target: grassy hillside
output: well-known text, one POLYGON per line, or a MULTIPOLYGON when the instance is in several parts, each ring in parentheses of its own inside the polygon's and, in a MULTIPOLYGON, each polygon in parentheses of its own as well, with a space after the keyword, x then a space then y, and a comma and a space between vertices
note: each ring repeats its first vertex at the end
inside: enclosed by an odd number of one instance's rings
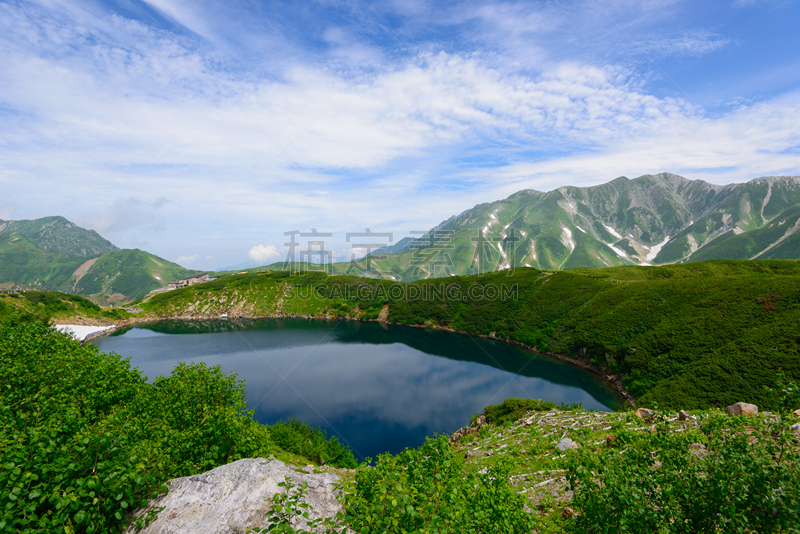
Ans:
POLYGON ((133 299, 139 299, 152 290, 166 285, 168 281, 189 276, 201 272, 194 270, 190 270, 146 252, 136 249, 125 249, 102 255, 79 281, 74 286, 75 293, 84 294, 106 293, 108 294, 119 293, 133 299))
POLYGON ((386 305, 390 322, 448 328, 522 342, 539 350, 570 356, 593 366, 607 374, 620 376, 625 387, 644 405, 691 409, 729 404, 746 399, 758 403, 781 369, 794 379, 800 379, 800 262, 791 260, 762 260, 758 261, 719 261, 652 267, 635 266, 553 272, 525 269, 488 275, 421 281, 406 284, 346 276, 326 276, 319 273, 294 275, 279 271, 223 276, 213 282, 161 294, 141 305, 145 312, 154 316, 281 315, 307 315, 377 319, 386 305))
POLYGON ((11 282, 53 290, 89 295, 102 293, 107 294, 121 294, 130 299, 138 299, 152 290, 166 285, 168 281, 200 272, 187 269, 140 250, 118 250, 91 257, 81 257, 64 253, 47 251, 26 237, 10 232, 1 232, 0 237, 0 282, 11 282))
POLYGON ((74 281, 73 274, 88 258, 55 252, 48 252, 26 237, 10 232, 2 232, 0 236, 0 281, 27 285, 44 287, 55 290, 68 290, 74 281))
POLYGON ((43 250, 53 253, 60 253, 87 258, 118 250, 112 243, 103 238, 95 231, 82 228, 60 216, 52 216, 34 220, 6 221, 0 220, 0 234, 12 234, 26 238, 43 250))
POLYGON ((48 217, 30 221, 0 221, 0 283, 13 283, 45 289, 87 295, 116 296, 110 300, 121 301, 141 298, 152 290, 166 285, 168 281, 199 273, 140 250, 121 250, 92 231, 81 228, 61 217, 48 217))
POLYGON ((86 298, 76 295, 46 291, 42 292, 34 291, 27 291, 23 293, 0 294, 0 317, 16 315, 30 315, 38 317, 43 320, 51 319, 56 322, 62 321, 67 322, 78 320, 117 321, 131 318, 131 314, 121 309, 104 309, 86 298))

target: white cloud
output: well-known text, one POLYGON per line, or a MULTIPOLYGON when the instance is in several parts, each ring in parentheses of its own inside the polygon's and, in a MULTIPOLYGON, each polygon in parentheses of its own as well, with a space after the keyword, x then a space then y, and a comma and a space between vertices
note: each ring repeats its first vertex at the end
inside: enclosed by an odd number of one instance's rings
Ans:
MULTIPOLYGON (((349 28, 318 23, 326 49, 277 54, 233 61, 217 46, 185 34, 170 36, 150 23, 65 4, 48 4, 46 8, 0 4, 0 92, 9 106, 0 105, 0 190, 9 192, 30 175, 0 210, 19 218, 60 214, 95 229, 120 247, 138 246, 170 259, 186 250, 203 251, 197 263, 235 251, 264 254, 284 244, 283 231, 316 227, 339 231, 403 231, 425 229, 477 203, 497 199, 524 188, 552 189, 566 184, 591 185, 619 176, 670 171, 723 184, 764 175, 798 172, 797 140, 800 136, 800 93, 772 95, 713 117, 684 99, 659 96, 646 90, 643 73, 615 64, 599 64, 591 54, 572 54, 578 44, 590 48, 610 42, 634 54, 698 56, 734 42, 710 31, 676 28, 657 34, 652 25, 664 21, 676 2, 606 2, 600 14, 595 2, 576 2, 565 8, 508 2, 448 7, 443 20, 426 10, 391 47, 381 47, 349 28), (420 35, 438 24, 450 24, 472 48, 403 41, 407 35, 420 35), (624 43, 610 16, 629 32, 646 13, 643 30, 624 43), (55 145, 59 150, 42 163, 55 145)), ((210 41, 231 21, 213 20, 211 2, 191 16, 187 26, 210 41)), ((195 6, 175 0, 150 0, 159 11, 177 21, 195 6)), ((399 14, 409 20, 419 13, 411 10, 399 14)))
POLYGON ((187 256, 182 256, 178 257, 175 261, 176 263, 189 265, 193 263, 194 261, 200 257, 200 255, 191 255, 187 256))
POLYGON ((248 253, 248 257, 254 261, 259 262, 265 262, 271 259, 277 258, 280 254, 274 245, 256 245, 251 248, 248 253))

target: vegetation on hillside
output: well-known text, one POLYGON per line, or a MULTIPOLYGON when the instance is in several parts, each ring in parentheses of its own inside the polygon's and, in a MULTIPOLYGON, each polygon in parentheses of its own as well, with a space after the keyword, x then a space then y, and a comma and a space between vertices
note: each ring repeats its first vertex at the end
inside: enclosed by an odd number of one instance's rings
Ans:
POLYGON ((136 249, 124 249, 101 255, 86 274, 75 284, 74 291, 80 294, 92 294, 101 293, 112 294, 119 293, 133 300, 141 298, 151 291, 160 287, 164 287, 170 280, 184 278, 200 272, 195 270, 190 270, 146 252, 136 249))
POLYGON ((512 462, 497 462, 484 473, 467 470, 463 454, 459 454, 450 444, 447 435, 435 439, 429 439, 418 449, 408 449, 395 456, 386 454, 378 457, 373 467, 363 463, 356 472, 355 488, 345 499, 348 525, 357 532, 396 534, 411 532, 472 533, 529 533, 535 525, 535 518, 524 510, 525 497, 517 493, 508 480, 512 462))
MULTIPOLYGON (((777 387, 763 392, 764 406, 780 415, 732 419, 715 410, 694 412, 686 422, 657 412, 652 423, 628 413, 597 413, 530 399, 512 399, 485 409, 482 426, 454 443, 447 437, 431 438, 419 449, 379 457, 373 466, 359 465, 345 497, 346 523, 360 532, 529 532, 637 532, 793 531, 800 523, 800 473, 797 434, 788 427, 799 420, 790 412, 800 407, 800 388, 779 378, 777 387), (573 439, 580 447, 559 452, 554 446, 563 436, 573 439)), ((12 532, 112 532, 123 524, 127 514, 161 491, 169 478, 194 474, 240 458, 275 455, 286 461, 297 461, 295 453, 320 463, 356 467, 354 456, 337 441, 294 420, 270 427, 257 424, 246 407, 243 382, 215 367, 182 364, 150 385, 118 355, 99 353, 93 345, 82 345, 31 316, 14 315, 0 320, 0 530, 12 532)))
POLYGON ((24 237, 39 248, 50 253, 60 253, 87 258, 118 250, 112 243, 102 237, 95 231, 82 228, 60 216, 51 216, 33 220, 0 221, 0 236, 12 236, 11 240, 17 237, 24 237))
POLYGON ((82 296, 51 291, 28 291, 21 293, 11 293, 0 296, 0 317, 21 314, 31 314, 42 320, 67 321, 75 317, 95 319, 105 321, 116 321, 130 318, 131 314, 124 310, 117 308, 113 309, 103 308, 82 296))
POLYGON ((189 315, 306 315, 376 319, 387 304, 389 322, 439 327, 522 342, 541 351, 566 355, 591 365, 606 374, 620 376, 626 389, 636 397, 639 405, 689 409, 728 405, 745 398, 759 403, 781 369, 791 378, 800 381, 800 262, 792 260, 702 262, 653 267, 636 266, 551 272, 525 268, 485 275, 402 283, 354 277, 279 271, 223 276, 216 281, 158 295, 142 305, 146 313, 160 316, 189 315))
MULTIPOLYGON (((383 533, 431 532, 454 533, 502 532, 515 533, 597 533, 796 532, 800 524, 800 431, 796 431, 799 419, 788 410, 800 406, 800 391, 796 384, 785 383, 770 392, 768 407, 778 412, 754 417, 730 417, 715 409, 679 414, 655 413, 643 419, 632 413, 588 412, 579 408, 559 409, 536 399, 508 399, 500 405, 488 406, 468 431, 429 439, 420 448, 395 455, 381 455, 373 466, 362 464, 343 498, 346 511, 345 519, 318 521, 328 534, 343 532, 343 523, 358 532, 383 533)), ((270 519, 273 531, 294 533, 288 518, 309 509, 298 497, 304 492, 294 492, 288 483, 290 496, 275 495, 270 519)))
POLYGON ((62 217, 48 217, 31 221, 0 221, 0 283, 10 282, 52 290, 88 295, 122 295, 129 300, 141 298, 150 291, 166 285, 168 281, 199 273, 140 250, 120 250, 94 232, 76 226, 62 217))
POLYGON ((6 232, 0 234, 0 270, 2 282, 13 282, 26 285, 43 287, 48 289, 65 291, 70 288, 74 280, 73 273, 90 258, 80 257, 58 252, 47 252, 25 237, 6 232))
POLYGON ((196 474, 241 458, 275 455, 286 460, 294 460, 293 452, 310 452, 327 463, 350 467, 356 464, 351 452, 334 440, 326 441, 312 431, 315 442, 309 447, 304 442, 310 431, 295 422, 278 428, 278 439, 288 447, 284 450, 272 439, 270 428, 255 422, 246 406, 243 383, 233 375, 224 375, 218 367, 209 368, 202 364, 178 365, 168 377, 159 377, 150 385, 127 361, 114 354, 99 353, 94 345, 84 345, 52 329, 35 317, 14 315, 0 319, 0 466, 0 532, 48 533, 53 532, 114 532, 124 524, 124 517, 133 509, 143 506, 148 498, 166 490, 165 482, 171 478, 196 474), (292 452, 292 444, 302 444, 292 452))

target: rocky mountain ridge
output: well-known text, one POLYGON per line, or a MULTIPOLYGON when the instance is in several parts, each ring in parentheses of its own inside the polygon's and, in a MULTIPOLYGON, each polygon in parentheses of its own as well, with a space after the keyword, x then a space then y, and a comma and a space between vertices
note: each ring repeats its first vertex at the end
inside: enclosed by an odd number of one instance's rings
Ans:
POLYGON ((793 259, 800 257, 800 234, 796 234, 800 218, 800 176, 761 177, 742 184, 716 185, 667 173, 630 178, 620 177, 605 184, 589 187, 564 186, 549 192, 522 190, 503 200, 478 205, 441 223, 424 239, 419 240, 405 251, 374 263, 381 271, 399 273, 403 280, 459 274, 472 274, 521 266, 530 266, 549 270, 638 264, 645 265, 716 259, 780 258, 793 259))

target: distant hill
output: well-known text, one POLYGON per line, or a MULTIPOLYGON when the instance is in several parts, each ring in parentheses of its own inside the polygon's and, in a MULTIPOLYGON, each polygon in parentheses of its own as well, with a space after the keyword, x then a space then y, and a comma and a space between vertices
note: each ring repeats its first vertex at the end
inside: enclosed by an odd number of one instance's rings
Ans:
POLYGON ((12 235, 24 237, 45 251, 68 254, 81 257, 88 257, 119 250, 115 245, 103 238, 95 231, 82 228, 60 216, 52 216, 34 220, 6 221, 0 220, 0 235, 12 235))
POLYGON ((567 186, 548 192, 525 190, 516 193, 504 200, 478 205, 437 225, 436 246, 430 246, 430 236, 405 244, 402 252, 373 262, 382 272, 398 274, 401 281, 457 274, 468 274, 526 266, 550 270, 590 267, 662 264, 717 259, 800 258, 800 234, 795 234, 800 216, 800 177, 762 177, 746 183, 721 186, 664 173, 631 179, 621 177, 602 185, 584 188, 567 186))
POLYGON ((168 281, 198 273, 138 249, 121 250, 95 232, 81 228, 62 217, 48 217, 40 219, 27 221, 0 221, 0 283, 12 283, 85 295, 97 295, 101 301, 108 301, 111 295, 115 301, 136 300, 152 290, 164 286, 168 281))

